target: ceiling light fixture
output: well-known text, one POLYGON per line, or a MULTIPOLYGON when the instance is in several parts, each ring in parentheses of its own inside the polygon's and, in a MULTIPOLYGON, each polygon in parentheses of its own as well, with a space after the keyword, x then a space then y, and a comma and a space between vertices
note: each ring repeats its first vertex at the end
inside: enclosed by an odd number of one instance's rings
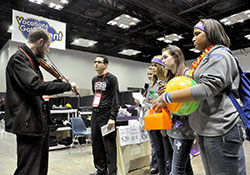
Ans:
POLYGON ((120 27, 121 28, 125 29, 130 28, 130 27, 135 25, 139 22, 142 21, 138 19, 125 14, 123 14, 119 16, 108 22, 107 24, 120 27))
POLYGON ((41 4, 42 2, 43 4, 43 0, 36 0, 37 2, 41 4))
POLYGON ((198 50, 194 48, 188 50, 196 53, 200 53, 200 50, 198 50))
POLYGON ((130 49, 125 49, 118 53, 119 54, 126 55, 130 56, 139 54, 140 52, 141 54, 141 51, 130 49))
POLYGON ((169 44, 170 43, 174 42, 175 41, 176 42, 180 40, 181 39, 182 39, 184 38, 180 35, 176 35, 178 34, 173 33, 173 34, 163 36, 165 37, 161 37, 157 38, 158 41, 162 41, 169 44))
POLYGON ((11 27, 10 25, 7 32, 9 33, 12 33, 13 29, 13 28, 12 24, 11 27))
POLYGON ((61 5, 56 5, 54 8, 58 10, 62 9, 64 7, 61 5))
POLYGON ((220 22, 223 23, 225 24, 223 25, 232 25, 238 23, 242 23, 246 20, 250 19, 250 10, 246 10, 239 13, 235 14, 234 14, 225 18, 221 19, 220 22))
POLYGON ((57 5, 54 3, 50 3, 49 6, 51 8, 53 8, 57 5))
POLYGON ((67 4, 69 2, 66 0, 62 0, 60 1, 64 4, 67 4))
POLYGON ((56 10, 60 10, 64 8, 64 6, 68 4, 70 0, 29 0, 30 2, 34 3, 47 5, 48 7, 56 9, 56 10))
POLYGON ((85 47, 90 47, 99 42, 97 42, 97 41, 85 39, 83 38, 80 38, 76 39, 70 44, 73 45, 85 47))
POLYGON ((243 36, 249 40, 250 40, 250 34, 243 36))
POLYGON ((250 14, 250 10, 247 10, 243 12, 246 14, 250 14))

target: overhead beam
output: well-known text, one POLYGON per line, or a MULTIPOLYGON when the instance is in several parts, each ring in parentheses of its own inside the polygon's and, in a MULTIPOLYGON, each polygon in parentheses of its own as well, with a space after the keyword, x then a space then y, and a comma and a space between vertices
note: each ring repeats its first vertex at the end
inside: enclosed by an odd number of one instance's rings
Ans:
POLYGON ((191 23, 185 20, 177 15, 173 13, 168 10, 165 9, 167 8, 163 6, 161 2, 156 1, 144 0, 125 0, 127 4, 136 5, 141 8, 144 8, 145 11, 149 10, 154 12, 154 14, 160 14, 166 18, 180 24, 184 26, 188 29, 192 30, 192 26, 193 27, 191 23))
POLYGON ((200 4, 192 7, 183 11, 179 13, 178 14, 178 15, 182 15, 189 12, 193 11, 201 7, 205 7, 204 6, 216 1, 217 0, 207 0, 207 1, 200 4))

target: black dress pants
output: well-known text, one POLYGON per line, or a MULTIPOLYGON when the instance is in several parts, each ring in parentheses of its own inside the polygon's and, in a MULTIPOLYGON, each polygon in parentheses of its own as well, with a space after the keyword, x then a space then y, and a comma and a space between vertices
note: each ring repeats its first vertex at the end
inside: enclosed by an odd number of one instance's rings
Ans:
POLYGON ((40 137, 35 137, 27 136, 17 135, 16 139, 17 141, 17 168, 14 174, 15 175, 47 175, 48 167, 48 151, 49 147, 48 140, 48 136, 49 132, 47 131, 45 135, 40 137))
POLYGON ((92 142, 92 148, 94 160, 94 164, 98 175, 116 175, 117 171, 117 160, 116 141, 116 132, 113 132, 103 137, 101 133, 101 126, 106 125, 109 119, 111 110, 109 109, 111 108, 102 108, 97 111, 93 111, 92 116, 91 122, 92 142))

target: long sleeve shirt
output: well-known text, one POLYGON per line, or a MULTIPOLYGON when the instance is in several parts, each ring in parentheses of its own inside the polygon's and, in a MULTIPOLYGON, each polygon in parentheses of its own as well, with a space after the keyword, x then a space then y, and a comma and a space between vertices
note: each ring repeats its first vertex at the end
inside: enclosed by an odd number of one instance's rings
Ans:
POLYGON ((119 95, 118 81, 116 77, 112 74, 108 72, 107 72, 104 79, 104 81, 103 78, 104 75, 98 76, 93 77, 92 82, 92 90, 94 94, 97 93, 102 93, 102 94, 99 106, 97 107, 101 108, 105 108, 107 107, 111 108, 111 112, 110 119, 111 119, 115 120, 118 112, 118 93, 119 95), (102 79, 103 81, 102 83, 102 79))

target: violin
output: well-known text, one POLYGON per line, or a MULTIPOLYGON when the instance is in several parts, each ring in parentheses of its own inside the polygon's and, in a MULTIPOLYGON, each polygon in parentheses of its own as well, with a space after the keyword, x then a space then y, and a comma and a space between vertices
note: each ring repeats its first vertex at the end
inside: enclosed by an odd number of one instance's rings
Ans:
MULTIPOLYGON (((43 69, 45 70, 53 76, 58 79, 64 80, 69 83, 69 82, 65 77, 58 69, 51 60, 48 56, 49 55, 46 55, 52 64, 48 64, 45 59, 41 58, 38 59, 38 61, 43 69)), ((77 90, 73 88, 72 90, 77 94, 75 95, 79 95, 80 97, 80 94, 76 91, 77 90)))
MULTIPOLYGON (((46 55, 49 60, 51 63, 50 65, 47 63, 45 59, 41 58, 38 59, 38 61, 41 66, 42 67, 53 76, 58 79, 65 80, 68 84, 69 82, 65 77, 59 70, 52 61, 48 55, 46 55)), ((20 50, 30 59, 26 52, 18 45, 17 46, 19 50, 20 50)), ((72 87, 73 92, 80 97, 81 97, 80 95, 75 88, 72 87)))
POLYGON ((64 77, 57 71, 53 65, 51 65, 47 64, 45 60, 41 58, 39 58, 38 61, 43 69, 50 73, 51 75, 58 79, 64 79, 64 77))

